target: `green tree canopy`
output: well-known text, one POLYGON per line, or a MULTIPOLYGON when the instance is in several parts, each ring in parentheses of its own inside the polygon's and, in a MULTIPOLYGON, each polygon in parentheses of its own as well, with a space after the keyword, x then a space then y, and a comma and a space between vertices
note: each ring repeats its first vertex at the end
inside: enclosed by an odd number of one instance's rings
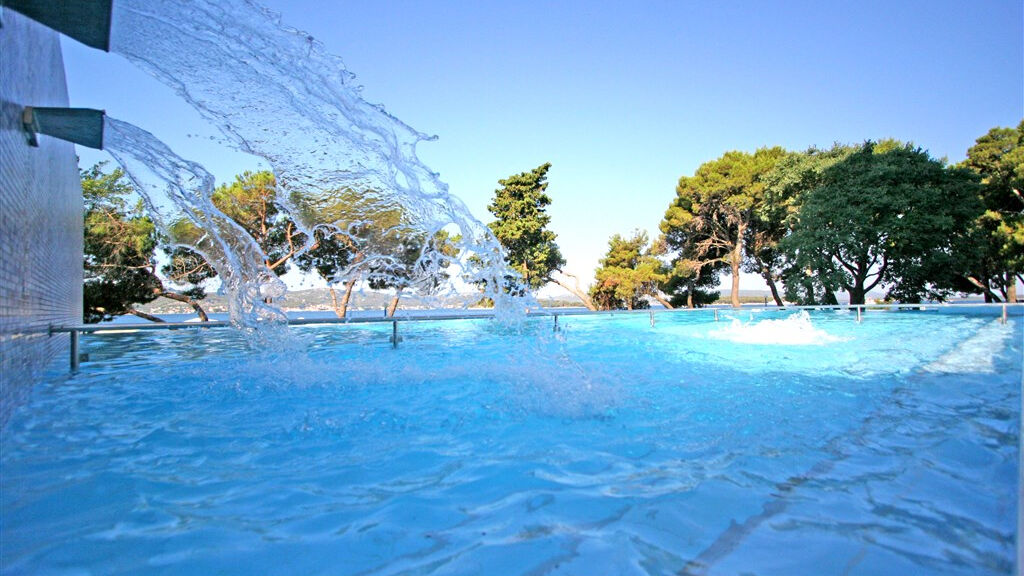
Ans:
POLYGON ((536 290, 551 280, 551 274, 566 263, 556 243, 556 234, 546 228, 551 220, 545 209, 552 202, 547 193, 547 173, 552 164, 546 163, 530 171, 518 174, 499 181, 502 188, 495 190, 495 196, 488 209, 497 219, 488 225, 505 249, 509 266, 518 272, 526 289, 536 290))
POLYGON ((181 293, 197 301, 205 298, 206 294, 203 284, 206 280, 216 277, 217 273, 200 251, 209 247, 207 235, 198 227, 187 219, 181 219, 171 224, 167 232, 174 245, 163 247, 169 260, 160 270, 173 284, 185 287, 181 293))
POLYGON ((810 281, 804 271, 787 260, 779 244, 798 222, 799 210, 807 193, 821 185, 825 170, 847 157, 854 151, 853 147, 838 144, 827 150, 812 148, 802 152, 789 153, 778 161, 775 166, 761 178, 765 187, 764 200, 756 211, 748 234, 747 245, 748 257, 744 265, 745 271, 759 274, 765 281, 778 305, 782 305, 783 301, 778 289, 778 281, 783 281, 787 300, 813 304, 835 304, 837 300, 831 287, 835 282, 818 282, 810 281))
POLYGON ((967 151, 967 159, 960 165, 980 175, 982 184, 980 191, 984 212, 975 222, 974 239, 974 255, 967 278, 971 286, 984 294, 987 301, 1002 299, 1007 302, 1016 300, 1016 282, 1024 273, 1024 120, 1015 128, 992 128, 967 151))
MULTIPOLYGON (((684 253, 676 255, 668 267, 666 277, 661 286, 664 293, 669 296, 671 307, 685 306, 691 308, 701 307, 716 302, 720 297, 720 293, 717 289, 719 278, 715 267, 701 266, 700 262, 684 253)), ((661 253, 668 252, 662 249, 661 253)), ((663 237, 659 241, 664 242, 663 237)))
POLYGON ((265 265, 278 276, 287 272, 287 263, 301 248, 305 238, 293 220, 280 210, 275 203, 276 181, 274 174, 268 170, 255 172, 245 171, 231 183, 219 186, 215 189, 211 197, 212 202, 218 209, 241 226, 257 243, 265 255, 265 265))
POLYGON ((962 269, 969 226, 978 213, 975 179, 966 171, 948 168, 919 148, 890 141, 880 143, 868 142, 823 171, 814 188, 803 195, 797 222, 792 231, 780 244, 795 271, 802 271, 806 282, 820 284, 824 292, 843 290, 849 292, 851 304, 863 304, 868 291, 878 286, 888 286, 890 296, 903 301, 916 301, 926 297, 943 299, 957 284, 956 279, 962 269))
POLYGON ((330 222, 315 228, 313 244, 296 257, 296 264, 304 271, 316 271, 328 284, 335 312, 340 317, 344 317, 356 283, 363 278, 374 290, 395 289, 395 294, 387 309, 388 316, 393 315, 404 290, 414 286, 424 293, 433 291, 447 279, 444 269, 448 267, 448 260, 457 254, 451 239, 443 229, 432 235, 424 231, 412 218, 412 213, 399 203, 383 201, 375 194, 346 189, 329 195, 330 202, 314 202, 300 195, 294 196, 308 221, 330 222), (340 283, 344 287, 340 300, 334 287, 340 283))
POLYGON ((128 313, 135 314, 153 320, 160 320, 133 308, 138 304, 144 304, 162 296, 189 303, 205 321, 207 315, 193 298, 166 289, 156 273, 155 251, 158 245, 158 233, 152 220, 143 214, 141 202, 130 202, 135 191, 120 168, 104 174, 101 163, 81 172, 84 206, 84 261, 83 316, 85 322, 97 322, 128 313))
POLYGON ((636 231, 631 238, 625 238, 618 234, 613 235, 609 241, 609 249, 595 274, 595 282, 590 291, 590 295, 594 303, 601 309, 636 309, 649 307, 647 296, 655 298, 668 308, 673 307, 660 294, 659 288, 667 279, 666 267, 652 252, 648 244, 649 240, 646 232, 636 231))
POLYGON ((732 275, 731 301, 733 306, 739 307, 739 276, 744 256, 744 247, 754 216, 764 201, 764 186, 762 178, 786 152, 781 147, 759 149, 753 154, 736 151, 728 152, 718 159, 701 165, 692 177, 681 177, 676 188, 676 197, 669 207, 660 226, 668 249, 675 253, 673 268, 677 274, 687 274, 692 283, 708 276, 716 275, 719 270, 728 267, 732 275))

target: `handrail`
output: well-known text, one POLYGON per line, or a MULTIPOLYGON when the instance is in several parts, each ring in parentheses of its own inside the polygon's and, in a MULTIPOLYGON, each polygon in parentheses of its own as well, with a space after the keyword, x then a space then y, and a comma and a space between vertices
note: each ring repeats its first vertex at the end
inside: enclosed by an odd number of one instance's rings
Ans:
MULTIPOLYGON (((920 310, 974 308, 1024 308, 1024 303, 973 303, 924 303, 809 305, 775 306, 760 305, 737 308, 718 306, 695 308, 612 310, 591 311, 584 309, 547 309, 525 313, 527 317, 592 316, 611 316, 621 314, 650 314, 714 312, 728 312, 751 311, 846 310, 852 311, 914 309, 920 310)), ((368 323, 442 321, 474 319, 493 319, 495 315, 488 310, 474 313, 431 314, 407 314, 391 317, 300 318, 289 319, 287 325, 348 324, 361 324, 368 323)), ((54 325, 49 328, 50 334, 72 332, 91 333, 112 331, 211 328, 229 327, 231 323, 224 321, 207 321, 203 322, 163 322, 155 323, 54 325)))
MULTIPOLYGON (((649 313, 651 328, 655 327, 655 315, 668 313, 694 313, 702 311, 713 311, 715 323, 720 320, 720 311, 769 311, 838 309, 843 310, 856 310, 858 323, 862 322, 862 313, 870 309, 916 309, 920 310, 989 307, 1001 307, 1001 323, 1006 324, 1009 307, 1024 309, 1024 303, 899 303, 891 304, 788 306, 755 306, 736 308, 717 306, 701 308, 653 309, 593 311, 581 309, 554 309, 526 312, 527 317, 553 317, 553 331, 559 332, 558 316, 592 316, 649 313)), ((110 325, 88 324, 65 326, 50 326, 49 333, 70 333, 70 365, 72 371, 77 371, 80 365, 79 338, 82 333, 149 330, 164 330, 229 327, 230 323, 223 321, 208 321, 204 322, 173 322, 142 324, 124 324, 110 325)), ((393 348, 397 348, 401 338, 398 333, 398 322, 441 321, 475 319, 494 319, 495 313, 486 311, 476 313, 417 315, 406 315, 391 317, 300 318, 288 320, 287 325, 359 324, 392 322, 392 332, 389 340, 393 348)))

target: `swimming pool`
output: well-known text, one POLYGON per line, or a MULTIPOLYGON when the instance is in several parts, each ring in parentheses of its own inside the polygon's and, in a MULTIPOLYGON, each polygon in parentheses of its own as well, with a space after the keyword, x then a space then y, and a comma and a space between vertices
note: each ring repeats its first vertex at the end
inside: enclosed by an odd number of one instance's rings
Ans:
POLYGON ((1003 326, 992 316, 909 311, 869 313, 860 324, 849 311, 722 313, 719 323, 706 313, 659 313, 654 327, 646 314, 562 317, 555 333, 550 319, 532 318, 516 330, 483 320, 408 323, 397 350, 388 342, 391 324, 294 327, 296 346, 276 353, 249 350, 240 334, 223 329, 93 335, 82 338, 90 358, 74 376, 54 375, 35 389, 2 432, 2 569, 5 574, 1002 574, 1013 572, 1016 530, 1022 327, 1020 317, 1003 326))

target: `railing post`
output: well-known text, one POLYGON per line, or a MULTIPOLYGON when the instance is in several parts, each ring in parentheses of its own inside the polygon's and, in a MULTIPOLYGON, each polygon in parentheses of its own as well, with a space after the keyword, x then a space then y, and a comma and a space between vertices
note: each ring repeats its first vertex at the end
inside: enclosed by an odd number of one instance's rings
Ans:
POLYGON ((652 309, 650 312, 649 310, 650 320, 650 325, 651 327, 655 327, 655 319, 654 312, 652 309))
POLYGON ((69 331, 70 337, 70 368, 72 372, 78 371, 80 366, 79 343, 79 332, 73 329, 69 331))
POLYGON ((862 318, 862 307, 858 306, 857 309, 857 322, 861 324, 862 318))
POLYGON ((1002 306, 1002 308, 1001 323, 1005 325, 1006 324, 1008 320, 1008 316, 1007 305, 1005 302, 1002 306))
POLYGON ((398 333, 398 325, 397 320, 393 320, 392 323, 393 327, 392 336, 391 340, 393 345, 393 348, 397 348, 399 340, 398 333))
POLYGON ((556 312, 554 315, 553 330, 556 334, 559 330, 558 319, 558 315, 556 312))
POLYGON ((718 309, 715 309, 714 312, 714 317, 716 322, 720 321, 719 320, 719 313, 718 309))

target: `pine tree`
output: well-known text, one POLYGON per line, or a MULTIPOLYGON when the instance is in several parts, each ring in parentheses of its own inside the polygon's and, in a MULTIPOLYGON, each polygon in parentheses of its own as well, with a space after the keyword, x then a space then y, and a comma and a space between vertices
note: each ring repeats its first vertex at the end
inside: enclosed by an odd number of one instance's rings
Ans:
POLYGON ((509 266, 521 275, 523 288, 535 291, 551 280, 551 274, 566 263, 555 241, 557 235, 546 228, 550 222, 550 217, 546 212, 546 207, 552 203, 546 192, 547 186, 546 175, 552 164, 546 163, 528 172, 524 172, 499 181, 502 188, 496 190, 494 199, 487 209, 498 219, 488 225, 505 249, 509 266))

